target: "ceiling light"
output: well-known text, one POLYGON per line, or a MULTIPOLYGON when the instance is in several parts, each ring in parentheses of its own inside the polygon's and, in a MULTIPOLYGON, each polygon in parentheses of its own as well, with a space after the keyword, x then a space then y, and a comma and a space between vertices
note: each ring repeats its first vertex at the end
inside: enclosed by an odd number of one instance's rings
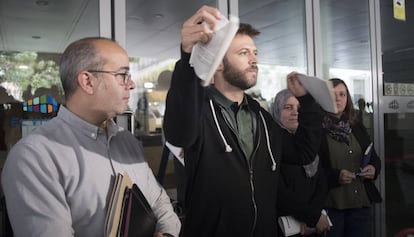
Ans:
POLYGON ((144 84, 144 88, 149 89, 154 88, 154 83, 150 82, 145 82, 144 84))
POLYGON ((157 19, 161 19, 164 18, 164 15, 159 13, 157 14, 153 14, 153 18, 157 19))
POLYGON ((135 21, 139 22, 143 21, 143 18, 138 16, 128 16, 127 19, 127 21, 135 21))

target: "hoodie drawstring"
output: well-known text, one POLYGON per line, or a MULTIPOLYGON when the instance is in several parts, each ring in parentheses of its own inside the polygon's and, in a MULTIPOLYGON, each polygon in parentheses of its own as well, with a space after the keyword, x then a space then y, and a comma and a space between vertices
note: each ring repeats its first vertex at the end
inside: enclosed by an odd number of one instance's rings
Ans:
POLYGON ((210 99, 209 101, 211 110, 212 112, 215 123, 221 137, 223 142, 225 145, 225 152, 232 152, 232 148, 231 147, 227 142, 222 132, 218 122, 216 114, 214 108, 212 100, 210 99))
POLYGON ((259 111, 260 116, 264 125, 266 138, 267 145, 268 151, 272 161, 272 168, 271 166, 272 171, 275 171, 276 169, 277 164, 273 156, 272 152, 270 148, 270 142, 267 126, 264 118, 261 112, 259 111))
MULTIPOLYGON (((220 135, 223 142, 225 146, 225 152, 232 152, 232 148, 231 147, 227 142, 222 132, 219 124, 217 118, 213 104, 212 99, 209 100, 210 106, 210 108, 212 112, 215 123, 220 135)), ((268 152, 270 156, 272 163, 272 168, 271 166, 272 171, 275 171, 276 169, 277 164, 271 150, 270 145, 270 140, 268 132, 268 129, 264 118, 261 112, 259 111, 260 116, 264 125, 265 130, 266 140, 268 152)))

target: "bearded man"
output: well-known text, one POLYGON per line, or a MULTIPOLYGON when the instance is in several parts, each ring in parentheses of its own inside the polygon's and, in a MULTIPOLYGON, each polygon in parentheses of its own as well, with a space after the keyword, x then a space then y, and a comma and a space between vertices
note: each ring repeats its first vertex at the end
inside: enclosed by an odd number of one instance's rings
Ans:
MULTIPOLYGON (((198 42, 205 43, 211 39, 214 27, 221 17, 218 9, 207 6, 203 6, 183 24, 181 32, 181 58, 176 64, 167 98, 164 125, 166 140, 177 146, 183 147, 186 173, 186 182, 185 217, 181 236, 189 237, 200 236, 248 236, 273 237, 277 235, 277 215, 276 211, 278 172, 278 159, 286 152, 291 156, 313 159, 319 146, 320 132, 300 126, 298 130, 302 137, 295 140, 295 144, 283 144, 280 126, 275 123, 270 114, 244 91, 256 85, 258 70, 257 50, 253 38, 260 33, 249 24, 241 24, 214 76, 212 84, 207 87, 201 86, 200 82, 189 62, 193 46, 198 42), (285 150, 285 146, 292 148, 285 150)), ((318 115, 318 105, 298 81, 294 74, 288 78, 288 87, 300 102, 303 108, 299 120, 304 119, 308 121, 306 125, 320 127, 321 120, 315 119, 318 115)))

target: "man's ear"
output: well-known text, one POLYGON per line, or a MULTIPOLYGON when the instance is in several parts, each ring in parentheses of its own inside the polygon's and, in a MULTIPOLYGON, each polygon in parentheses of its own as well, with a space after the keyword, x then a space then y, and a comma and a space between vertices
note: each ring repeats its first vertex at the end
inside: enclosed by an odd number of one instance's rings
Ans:
POLYGON ((222 60, 218 66, 216 71, 223 71, 224 67, 223 61, 222 60))
POLYGON ((77 77, 77 81, 79 86, 85 93, 89 94, 93 94, 94 90, 94 84, 95 82, 93 77, 92 74, 86 71, 83 71, 79 73, 77 77))

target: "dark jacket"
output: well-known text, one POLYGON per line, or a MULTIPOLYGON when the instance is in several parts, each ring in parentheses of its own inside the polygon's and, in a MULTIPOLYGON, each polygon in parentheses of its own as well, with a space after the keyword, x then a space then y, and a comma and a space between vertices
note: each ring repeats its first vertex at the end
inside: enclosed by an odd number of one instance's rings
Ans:
MULTIPOLYGON (((282 157, 280 164, 280 168, 281 174, 279 178, 278 189, 278 216, 284 216, 289 215, 293 216, 300 221, 305 223, 310 227, 315 227, 321 215, 328 189, 327 188, 326 177, 320 161, 316 172, 311 178, 307 176, 305 171, 303 165, 308 165, 308 163, 300 165, 300 161, 296 160, 290 160, 282 157)), ((288 133, 285 129, 284 142, 290 143, 295 139, 294 134, 288 133)), ((322 123, 321 116, 319 119, 320 124, 322 123)), ((320 131, 322 134, 322 128, 320 127, 320 131)), ((300 109, 298 114, 301 114, 300 109)))
MULTIPOLYGON (((200 81, 196 76, 193 69, 189 64, 189 54, 182 53, 182 59, 177 62, 172 78, 170 89, 167 96, 164 126, 166 140, 173 144, 184 148, 185 164, 187 178, 186 201, 186 215, 182 230, 182 236, 249 236, 272 237, 276 236, 277 228, 276 211, 278 166, 272 171, 273 161, 277 163, 282 155, 297 157, 301 160, 306 160, 315 156, 318 146, 313 143, 320 140, 319 130, 310 128, 313 122, 304 123, 304 127, 298 129, 300 134, 294 144, 283 144, 281 129, 273 120, 270 114, 263 109, 255 100, 246 95, 247 102, 253 117, 254 139, 254 148, 250 161, 246 158, 223 110, 213 99, 208 89, 200 85, 200 81), (226 153, 223 137, 233 150, 226 153), (290 145, 291 149, 283 149, 285 145, 290 145), (218 118, 216 124, 213 114, 218 118), (219 127, 222 132, 223 138, 219 132, 219 127), (286 152, 293 152, 290 154, 281 154, 286 152), (210 101, 211 99, 213 108, 211 108, 210 101)), ((306 111, 302 114, 307 121, 311 121, 314 114, 312 109, 316 106, 312 96, 304 96, 299 99, 306 111)))
MULTIPOLYGON (((339 179, 340 169, 334 169, 331 164, 329 156, 329 148, 327 140, 327 133, 322 139, 321 144, 321 148, 319 153, 321 160, 323 166, 326 172, 328 179, 328 185, 329 189, 334 188, 340 186, 339 179)), ((351 127, 352 133, 356 138, 358 142, 361 147, 362 151, 365 151, 371 142, 368 134, 363 124, 359 120, 351 127)), ((372 203, 377 203, 382 201, 381 195, 375 185, 373 180, 367 180, 367 178, 364 182, 365 189, 367 193, 368 197, 372 203)), ((381 162, 374 148, 373 149, 369 163, 375 167, 375 174, 374 181, 379 174, 381 170, 381 162)), ((362 156, 361 161, 362 163, 362 156)))
POLYGON ((325 203, 326 196, 328 192, 326 181, 326 177, 324 174, 322 167, 318 167, 318 170, 315 175, 311 177, 307 177, 302 166, 289 164, 283 164, 283 160, 280 167, 281 171, 281 177, 279 178, 278 211, 278 216, 284 216, 289 215, 293 216, 300 221, 305 223, 310 227, 315 227, 321 215, 321 213, 325 203))

